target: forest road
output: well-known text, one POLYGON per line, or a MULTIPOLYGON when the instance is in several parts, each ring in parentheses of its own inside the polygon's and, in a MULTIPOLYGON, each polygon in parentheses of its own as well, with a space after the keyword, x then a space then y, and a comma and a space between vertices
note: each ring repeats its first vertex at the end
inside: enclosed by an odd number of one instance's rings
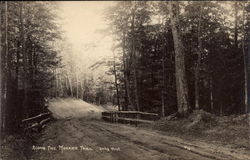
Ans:
POLYGON ((121 124, 113 124, 97 120, 82 118, 74 118, 70 119, 62 119, 51 122, 42 132, 40 137, 37 141, 37 145, 31 146, 34 154, 28 159, 41 160, 117 160, 209 160, 213 159, 222 160, 249 160, 249 154, 241 153, 232 149, 221 146, 209 144, 202 142, 192 142, 175 137, 166 136, 163 133, 143 128, 121 124))

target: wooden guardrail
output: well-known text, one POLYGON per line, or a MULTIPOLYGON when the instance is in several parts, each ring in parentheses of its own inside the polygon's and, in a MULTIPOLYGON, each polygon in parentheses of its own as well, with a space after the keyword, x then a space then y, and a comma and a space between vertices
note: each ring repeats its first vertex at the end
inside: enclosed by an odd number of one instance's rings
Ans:
POLYGON ((109 122, 114 123, 124 123, 135 124, 137 125, 139 123, 152 123, 154 121, 159 119, 159 118, 158 114, 154 113, 141 112, 137 111, 105 111, 107 112, 102 112, 102 119, 109 122))
POLYGON ((47 113, 42 113, 38 115, 25 119, 22 120, 21 126, 24 130, 25 131, 30 130, 34 130, 38 131, 45 127, 47 122, 49 122, 51 119, 51 113, 49 112, 45 112, 47 113))

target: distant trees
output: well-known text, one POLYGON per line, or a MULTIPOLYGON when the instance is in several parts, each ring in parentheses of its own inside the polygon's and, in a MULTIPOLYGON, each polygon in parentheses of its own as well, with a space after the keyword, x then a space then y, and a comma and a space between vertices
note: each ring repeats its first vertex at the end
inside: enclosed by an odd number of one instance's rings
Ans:
POLYGON ((52 10, 56 7, 54 3, 42 2, 1 2, 1 48, 1 108, 1 130, 12 131, 17 128, 20 121, 24 118, 39 113, 44 110, 44 98, 48 93, 50 87, 48 82, 53 78, 52 70, 59 64, 60 60, 51 43, 54 40, 59 38, 58 27, 54 21, 55 16, 52 10))
MULTIPOLYGON (((59 55, 61 59, 61 63, 57 68, 53 70, 54 74, 53 80, 50 81, 52 88, 50 89, 49 96, 52 97, 68 97, 81 99, 87 102, 91 103, 100 104, 104 104, 114 101, 115 97, 114 97, 116 90, 113 84, 114 79, 104 73, 109 69, 106 65, 112 66, 112 70, 116 68, 113 62, 114 57, 108 57, 93 64, 89 66, 86 66, 86 60, 81 57, 76 53, 74 53, 70 44, 64 39, 60 41, 57 41, 55 45, 57 49, 59 55), (107 65, 105 62, 109 62, 107 65)), ((88 52, 88 49, 86 49, 85 52, 88 52)))
POLYGON ((194 1, 184 2, 117 2, 117 5, 109 9, 107 16, 111 25, 112 30, 112 34, 116 35, 117 45, 117 58, 120 54, 120 60, 118 65, 121 73, 117 77, 119 84, 119 95, 123 110, 136 110, 160 113, 162 116, 177 112, 184 115, 194 109, 203 109, 210 112, 221 115, 246 112, 246 97, 247 93, 246 72, 246 52, 242 47, 246 49, 246 44, 247 26, 247 6, 242 13, 243 5, 248 6, 249 2, 198 2, 194 1))

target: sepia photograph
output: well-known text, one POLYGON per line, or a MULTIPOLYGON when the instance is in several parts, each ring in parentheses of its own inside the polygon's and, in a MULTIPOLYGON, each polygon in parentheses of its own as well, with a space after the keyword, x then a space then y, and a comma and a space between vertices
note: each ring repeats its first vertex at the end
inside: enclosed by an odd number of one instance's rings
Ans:
POLYGON ((250 1, 177 1, 172 0, 158 1, 136 0, 138 1, 0 1, 0 133, 0 160, 250 160, 250 1))

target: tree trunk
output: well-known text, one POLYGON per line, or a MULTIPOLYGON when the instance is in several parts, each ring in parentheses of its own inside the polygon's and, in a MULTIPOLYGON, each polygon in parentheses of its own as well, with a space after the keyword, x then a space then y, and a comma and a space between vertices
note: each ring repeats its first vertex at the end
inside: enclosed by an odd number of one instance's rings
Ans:
POLYGON ((248 110, 248 81, 247 83, 248 79, 247 66, 247 56, 248 56, 245 51, 245 25, 244 23, 245 19, 245 3, 243 3, 243 12, 242 27, 243 25, 242 30, 242 35, 243 33, 242 42, 242 49, 244 61, 244 101, 245 109, 245 113, 246 113, 250 112, 248 110))
MULTIPOLYGON (((135 95, 135 100, 136 110, 139 111, 140 111, 139 96, 138 86, 137 75, 137 56, 136 52, 137 54, 135 47, 135 35, 134 31, 135 32, 134 28, 135 14, 135 7, 133 7, 132 16, 131 28, 132 34, 132 59, 133 63, 134 79, 135 95)), ((133 5, 135 5, 134 2, 133 5)))
POLYGON ((174 15, 174 7, 178 9, 179 2, 174 2, 170 1, 168 5, 169 10, 170 14, 171 22, 172 33, 174 42, 175 54, 175 62, 176 82, 177 97, 178 107, 178 112, 182 115, 186 116, 188 114, 190 107, 189 108, 188 95, 187 81, 186 77, 185 64, 184 58, 185 58, 183 45, 182 42, 180 35, 180 31, 178 27, 178 22, 179 18, 178 17, 178 13, 175 13, 174 15))
POLYGON ((84 94, 84 90, 82 81, 82 77, 80 81, 81 91, 81 98, 83 101, 84 94))
POLYGON ((28 116, 28 105, 27 107, 28 103, 28 78, 27 74, 28 70, 28 65, 27 54, 25 50, 25 41, 24 30, 23 13, 23 4, 22 2, 18 3, 20 4, 20 16, 21 32, 21 40, 22 38, 21 44, 22 48, 21 50, 23 57, 23 62, 24 78, 23 82, 24 84, 24 93, 23 108, 23 112, 24 112, 23 116, 26 117, 28 116))
POLYGON ((63 96, 64 91, 62 83, 63 83, 62 78, 61 76, 57 76, 59 77, 59 81, 58 79, 60 86, 59 95, 60 97, 63 96))
POLYGON ((73 92, 72 85, 69 75, 68 70, 67 73, 67 78, 70 91, 71 97, 73 97, 73 92))
POLYGON ((224 115, 223 114, 223 105, 221 101, 220 103, 220 116, 224 115))
POLYGON ((212 76, 210 76, 209 83, 210 88, 209 86, 210 90, 210 107, 212 114, 214 111, 214 106, 213 93, 213 85, 212 76))
POLYGON ((68 85, 68 83, 67 72, 66 75, 64 75, 65 89, 65 95, 68 96, 69 83, 68 85))
MULTIPOLYGON (((250 82, 250 78, 248 77, 247 80, 247 96, 248 96, 247 100, 246 104, 247 103, 246 109, 249 114, 250 110, 250 104, 249 106, 250 102, 250 94, 249 89, 250 91, 250 84, 249 86, 250 82)), ((250 74, 250 51, 248 48, 248 53, 246 53, 246 62, 245 66, 246 64, 246 68, 247 72, 246 70, 248 76, 249 76, 250 74)), ((247 35, 248 35, 247 47, 250 48, 250 40, 249 36, 250 38, 249 30, 247 35)))
POLYGON ((123 54, 123 59, 124 75, 124 85, 125 89, 124 102, 125 100, 124 108, 125 106, 124 110, 127 110, 128 108, 129 102, 131 105, 131 102, 129 96, 129 85, 128 81, 129 83, 128 74, 128 69, 126 64, 127 64, 126 60, 125 56, 126 58, 125 47, 125 40, 126 42, 125 36, 125 32, 123 32, 123 44, 122 48, 123 54))
POLYGON ((76 70, 76 98, 79 98, 78 87, 78 75, 76 70))
POLYGON ((166 84, 166 80, 165 65, 165 60, 166 56, 165 58, 165 53, 164 51, 162 60, 162 64, 163 76, 162 74, 163 78, 163 84, 162 95, 161 99, 162 97, 162 112, 161 110, 162 114, 162 117, 165 117, 165 101, 164 97, 165 99, 164 93, 165 95, 166 84))
MULTIPOLYGON (((15 89, 15 106, 18 107, 16 106, 20 107, 19 89, 19 74, 20 60, 19 62, 20 58, 20 45, 19 41, 16 45, 17 49, 16 54, 16 60, 15 75, 14 85, 15 89)), ((15 112, 16 118, 19 122, 20 121, 22 117, 21 112, 21 110, 16 110, 15 108, 15 112)))
POLYGON ((236 0, 234 4, 235 14, 235 20, 234 35, 234 39, 235 49, 239 48, 238 47, 238 3, 236 0))
POLYGON ((31 50, 32 50, 31 55, 31 74, 32 72, 31 79, 32 85, 35 85, 35 67, 34 63, 35 63, 36 52, 36 48, 34 45, 31 50))
MULTIPOLYGON (((3 6, 4 11, 5 9, 5 13, 3 17, 4 19, 4 27, 2 28, 6 29, 4 31, 4 45, 1 44, 1 65, 1 86, 1 111, 0 109, 1 115, 1 132, 4 133, 6 128, 6 99, 7 81, 6 77, 7 73, 6 72, 7 66, 6 64, 8 52, 8 17, 8 13, 7 9, 8 7, 8 3, 6 0, 4 5, 3 6), (3 45, 3 48, 2 47, 3 45), (2 51, 3 50, 3 53, 2 51)), ((2 42, 2 31, 1 33, 0 31, 1 39, 0 41, 2 42)), ((0 2, 3 3, 5 2, 0 2)))
MULTIPOLYGON (((1 52, 0 59, 0 63, 1 61, 0 66, 0 93, 1 93, 0 98, 0 125, 1 129, 0 127, 0 133, 1 135, 4 131, 3 124, 3 115, 2 111, 3 113, 4 103, 4 99, 3 94, 4 94, 3 90, 4 74, 3 69, 3 65, 5 62, 3 61, 3 57, 5 53, 4 53, 2 45, 2 31, 0 31, 0 54, 1 52)), ((0 2, 0 10, 2 10, 2 3, 4 2, 0 2)), ((0 15, 0 20, 2 23, 2 15, 0 15)), ((2 24, 0 24, 0 28, 2 28, 2 24)))
POLYGON ((162 90, 162 98, 161 96, 162 102, 162 106, 161 111, 162 115, 160 116, 165 117, 165 105, 164 94, 162 90))
MULTIPOLYGON (((202 7, 204 6, 200 5, 199 17, 198 28, 198 49, 197 53, 198 55, 196 67, 195 72, 195 109, 200 109, 199 102, 199 86, 200 72, 201 58, 202 50, 201 33, 201 23, 202 7)), ((201 3, 203 3, 202 1, 201 3)))
POLYGON ((114 50, 113 53, 113 60, 114 58, 113 63, 114 61, 113 67, 114 71, 115 83, 116 92, 117 96, 117 100, 118 110, 120 111, 121 110, 120 106, 119 93, 118 85, 117 80, 116 66, 115 55, 114 50))
POLYGON ((57 69, 54 70, 55 78, 56 85, 55 90, 55 96, 58 97, 58 90, 59 86, 58 79, 57 69))
POLYGON ((136 102, 135 100, 136 104, 136 110, 139 111, 140 111, 139 96, 138 86, 137 73, 137 69, 136 68, 137 64, 136 66, 137 61, 136 54, 135 52, 134 59, 134 66, 133 64, 134 68, 134 78, 135 92, 135 96, 136 100, 135 98, 136 102))

